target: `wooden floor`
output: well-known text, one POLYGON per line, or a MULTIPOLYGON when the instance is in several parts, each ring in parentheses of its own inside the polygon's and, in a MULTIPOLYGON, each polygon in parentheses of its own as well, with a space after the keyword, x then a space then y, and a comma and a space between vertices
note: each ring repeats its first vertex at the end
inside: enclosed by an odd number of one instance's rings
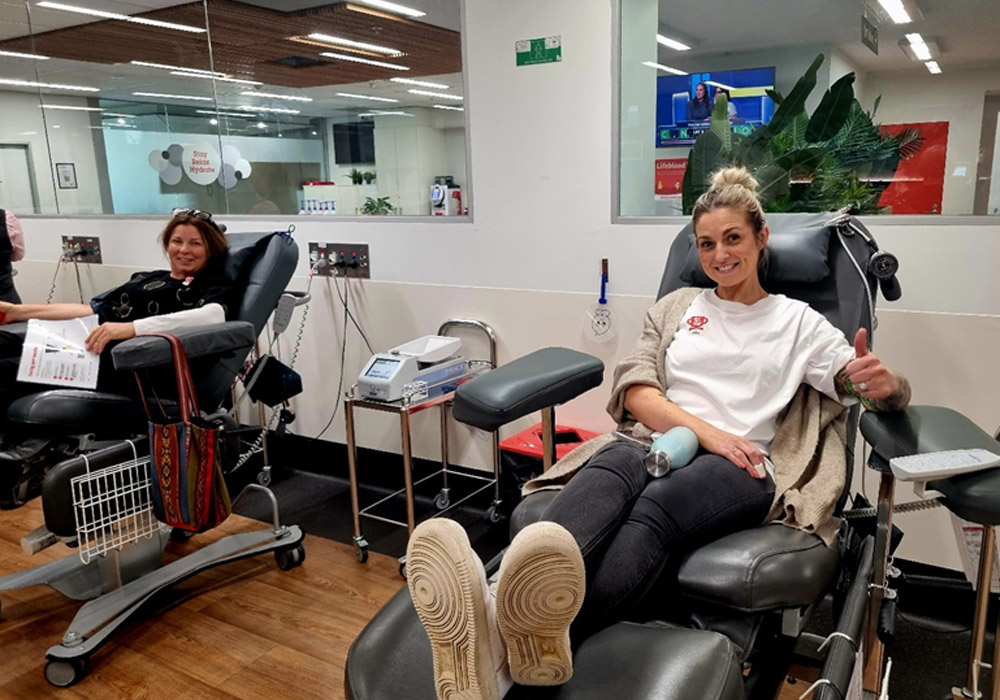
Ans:
MULTIPOLYGON (((372 553, 366 565, 358 564, 351 546, 306 535, 306 563, 286 573, 278 569, 272 554, 235 562, 201 574, 177 586, 178 602, 126 629, 92 656, 84 679, 66 690, 50 686, 43 676, 46 649, 58 643, 81 603, 66 598, 46 586, 0 593, 0 697, 4 700, 35 700, 39 698, 102 700, 133 699, 196 700, 335 699, 344 697, 344 668, 350 643, 376 611, 403 585, 394 558, 372 553)), ((75 553, 61 544, 30 557, 21 550, 19 538, 43 522, 39 498, 18 510, 0 512, 0 576, 75 553)), ((182 544, 170 543, 167 550, 169 559, 190 552, 224 535, 262 529, 265 524, 232 515, 222 526, 182 544)))
MULTIPOLYGON (((45 586, 0 593, 0 699, 27 700, 54 697, 64 700, 214 700, 343 699, 344 666, 350 644, 366 623, 403 584, 394 558, 372 553, 366 565, 358 564, 352 546, 306 535, 306 563, 286 573, 278 569, 270 554, 218 567, 176 586, 177 601, 166 609, 141 617, 91 657, 85 678, 67 690, 49 686, 43 675, 46 649, 58 643, 80 605, 45 586)), ((15 511, 0 511, 0 576, 76 553, 60 544, 32 557, 23 553, 20 537, 43 522, 39 499, 15 511)), ((224 535, 262 529, 263 523, 232 515, 222 526, 187 543, 169 543, 167 559, 186 554, 224 535)), ((785 684, 776 700, 794 700, 809 684, 785 684)))

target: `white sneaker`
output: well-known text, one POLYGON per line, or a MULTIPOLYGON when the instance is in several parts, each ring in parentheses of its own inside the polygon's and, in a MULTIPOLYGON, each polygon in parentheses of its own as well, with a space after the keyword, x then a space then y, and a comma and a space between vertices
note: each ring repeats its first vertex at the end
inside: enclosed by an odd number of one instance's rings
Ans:
POLYGON ((436 517, 422 523, 414 530, 407 547, 407 583, 414 606, 431 643, 436 693, 439 700, 500 700, 512 685, 506 667, 506 653, 496 622, 495 600, 489 589, 483 564, 472 549, 465 530, 455 521, 436 517))
POLYGON ((514 682, 524 685, 558 685, 567 682, 573 674, 569 629, 582 604, 586 588, 584 562, 576 541, 566 529, 554 522, 537 522, 519 532, 505 554, 501 564, 497 588, 497 622, 507 649, 510 674, 514 682))

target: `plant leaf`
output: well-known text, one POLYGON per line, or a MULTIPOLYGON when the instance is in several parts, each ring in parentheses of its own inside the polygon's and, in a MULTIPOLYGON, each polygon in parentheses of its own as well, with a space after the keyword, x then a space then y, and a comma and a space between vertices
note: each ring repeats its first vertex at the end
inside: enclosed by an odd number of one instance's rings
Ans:
POLYGON ((732 129, 728 114, 727 99, 724 94, 716 100, 712 113, 710 131, 719 137, 722 146, 722 150, 727 154, 732 148, 732 129))
POLYGON ((790 172, 776 163, 771 163, 756 171, 754 175, 759 184, 758 195, 762 204, 769 204, 781 197, 788 195, 790 190, 790 172))
POLYGON ((827 150, 821 146, 802 148, 797 150, 791 151, 776 159, 774 163, 790 173, 810 174, 815 171, 822 161, 827 150))
POLYGON ((811 143, 823 142, 828 140, 837 134, 847 119, 854 101, 854 94, 853 85, 855 78, 854 73, 848 73, 837 80, 825 94, 820 104, 810 119, 805 135, 806 140, 811 143))
POLYGON ((771 98, 775 105, 779 105, 783 102, 784 98, 780 92, 775 89, 766 89, 765 92, 767 96, 771 98))
POLYGON ((723 165, 723 145, 718 136, 711 130, 702 134, 691 149, 687 170, 685 176, 683 203, 684 207, 692 206, 697 198, 708 189, 710 176, 723 165))

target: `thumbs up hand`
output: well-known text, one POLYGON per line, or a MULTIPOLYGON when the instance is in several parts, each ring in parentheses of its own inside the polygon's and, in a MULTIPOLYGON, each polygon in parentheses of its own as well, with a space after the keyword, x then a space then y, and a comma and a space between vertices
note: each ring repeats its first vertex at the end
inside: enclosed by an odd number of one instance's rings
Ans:
POLYGON ((845 367, 847 378, 852 384, 855 392, 862 397, 876 401, 896 395, 900 392, 901 383, 897 375, 884 366, 877 356, 869 351, 867 343, 867 331, 864 327, 857 331, 853 342, 857 358, 847 363, 845 367))

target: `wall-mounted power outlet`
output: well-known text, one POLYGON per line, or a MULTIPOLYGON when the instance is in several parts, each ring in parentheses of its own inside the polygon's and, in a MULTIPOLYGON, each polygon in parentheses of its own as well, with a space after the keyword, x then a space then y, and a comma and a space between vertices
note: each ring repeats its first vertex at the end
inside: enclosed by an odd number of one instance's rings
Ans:
POLYGON ((101 246, 99 237, 91 237, 69 236, 64 235, 61 237, 62 243, 62 248, 64 259, 68 261, 73 260, 80 262, 98 264, 103 264, 101 246))
POLYGON ((368 244, 335 243, 309 242, 309 257, 310 265, 318 275, 356 278, 370 278, 370 261, 368 244), (321 260, 326 260, 326 265, 316 265, 321 260))

